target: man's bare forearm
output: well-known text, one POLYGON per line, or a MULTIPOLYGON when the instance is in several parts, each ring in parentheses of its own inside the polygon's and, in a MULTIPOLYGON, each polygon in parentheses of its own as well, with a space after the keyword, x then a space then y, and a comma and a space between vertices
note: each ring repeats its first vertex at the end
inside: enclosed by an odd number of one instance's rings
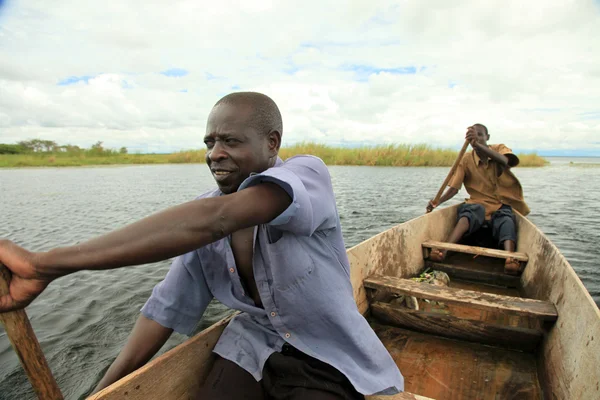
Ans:
POLYGON ((108 269, 154 262, 174 257, 213 242, 243 228, 268 222, 284 211, 291 200, 284 190, 272 184, 263 184, 229 195, 192 201, 166 210, 143 219, 126 227, 75 246, 59 248, 43 253, 37 253, 34 258, 34 264, 40 276, 57 277, 81 270, 93 270, 108 269))
POLYGON ((488 157, 494 161, 500 164, 504 168, 508 166, 509 161, 508 157, 505 156, 493 150, 489 147, 476 143, 474 146, 480 154, 488 157))
POLYGON ((454 197, 458 192, 458 190, 452 187, 448 187, 448 188, 445 193, 441 197, 438 205, 440 205, 444 203, 454 197))

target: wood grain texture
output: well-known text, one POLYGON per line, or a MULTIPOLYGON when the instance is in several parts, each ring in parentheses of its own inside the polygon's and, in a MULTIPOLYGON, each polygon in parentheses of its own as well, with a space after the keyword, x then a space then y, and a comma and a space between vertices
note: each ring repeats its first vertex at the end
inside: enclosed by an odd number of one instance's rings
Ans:
POLYGON ((452 264, 427 261, 425 263, 425 267, 431 269, 445 272, 452 278, 462 279, 495 285, 499 285, 509 287, 518 287, 521 279, 517 276, 509 275, 502 272, 498 272, 481 269, 477 269, 469 266, 456 265, 452 264))
POLYGON ((398 225, 359 244, 347 250, 347 253, 351 268, 351 280, 354 292, 354 297, 360 312, 366 315, 369 304, 363 284, 364 279, 373 273, 401 277, 409 277, 418 274, 424 266, 423 250, 421 244, 427 240, 444 240, 451 232, 455 224, 457 205, 433 211, 434 212, 398 225))
POLYGON ((502 250, 479 247, 443 242, 429 240, 422 243, 422 247, 431 249, 435 248, 437 249, 465 253, 482 256, 507 259, 505 258, 514 258, 521 262, 527 262, 528 258, 527 254, 519 252, 509 252, 502 250))
POLYGON ((533 352, 537 347, 543 335, 543 330, 531 329, 493 324, 471 319, 461 318, 451 314, 410 309, 377 302, 371 305, 371 315, 378 320, 391 325, 426 333, 468 341, 533 352))
MULTIPOLYGON (((39 400, 61 400, 63 397, 49 367, 40 345, 24 310, 19 310, 5 313, 0 313, 0 321, 4 326, 8 337, 20 361, 39 400)), ((6 267, 0 264, 0 296, 9 293, 10 273, 6 267)))
POLYGON ((529 254, 530 260, 521 278, 523 293, 529 297, 549 301, 555 304, 560 317, 545 336, 538 354, 538 364, 540 368, 540 378, 545 392, 551 395, 553 399, 600 399, 600 310, 569 263, 552 242, 530 221, 517 213, 518 233, 518 247, 529 254))
POLYGON ((412 296, 425 299, 449 303, 466 305, 479 309, 540 318, 551 321, 558 317, 556 309, 552 303, 538 300, 492 294, 432 285, 413 281, 409 279, 402 279, 388 276, 376 275, 366 279, 364 283, 365 287, 378 290, 386 290, 394 293, 412 296))
POLYGON ((421 396, 406 392, 403 392, 398 394, 389 396, 366 396, 366 400, 435 400, 428 397, 421 396))
POLYGON ((147 400, 151 399, 172 400, 197 399, 196 394, 207 375, 214 360, 212 351, 225 327, 237 313, 218 322, 137 370, 92 396, 87 400, 147 400))
POLYGON ((388 350, 405 378, 405 391, 440 400, 497 400, 501 399, 538 400, 542 398, 542 392, 538 380, 535 356, 531 354, 473 343, 459 341, 378 324, 372 323, 373 328, 388 350))

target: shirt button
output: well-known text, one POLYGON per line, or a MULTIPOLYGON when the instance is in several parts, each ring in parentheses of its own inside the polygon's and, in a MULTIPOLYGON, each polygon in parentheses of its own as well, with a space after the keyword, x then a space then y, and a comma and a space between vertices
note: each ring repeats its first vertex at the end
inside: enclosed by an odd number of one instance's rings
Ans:
POLYGON ((235 269, 234 271, 234 268, 230 268, 229 271, 230 273, 234 273, 235 269))
POLYGON ((276 314, 275 312, 271 312, 270 314, 273 318, 274 316, 275 318, 276 314))
POLYGON ((284 337, 289 339, 291 336, 291 334, 290 333, 286 333, 285 335, 286 336, 284 337))

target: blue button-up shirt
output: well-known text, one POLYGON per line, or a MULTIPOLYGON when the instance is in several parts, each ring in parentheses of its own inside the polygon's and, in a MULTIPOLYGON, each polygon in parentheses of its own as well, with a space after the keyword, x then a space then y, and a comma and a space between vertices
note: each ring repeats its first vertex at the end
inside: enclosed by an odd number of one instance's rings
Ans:
MULTIPOLYGON (((143 315, 183 334, 190 334, 200 319, 213 296, 226 306, 241 311, 226 327, 214 350, 218 355, 236 363, 260 381, 265 362, 272 353, 280 351, 285 342, 313 357, 331 365, 343 373, 360 393, 367 394, 393 394, 403 390, 403 378, 394 361, 356 306, 350 279, 350 267, 346 253, 330 177, 327 167, 320 159, 312 156, 295 156, 284 162, 278 159, 276 165, 262 173, 252 175, 242 183, 239 190, 264 182, 273 182, 285 190, 293 201, 284 212, 269 223, 254 228, 253 273, 264 309, 257 306, 243 288, 228 237, 176 258, 164 280, 155 287, 151 296, 142 309, 143 315)), ((199 197, 204 198, 222 195, 217 189, 199 197)))

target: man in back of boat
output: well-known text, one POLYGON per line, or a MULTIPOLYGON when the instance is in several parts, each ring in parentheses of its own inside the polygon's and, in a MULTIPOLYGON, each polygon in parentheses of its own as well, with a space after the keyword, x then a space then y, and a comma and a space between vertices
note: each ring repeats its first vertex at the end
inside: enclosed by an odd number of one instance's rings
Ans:
MULTIPOLYGON (((471 197, 458 207, 457 223, 447 242, 457 243, 464 237, 473 235, 485 226, 490 227, 492 235, 499 248, 513 253, 516 249, 517 234, 513 208, 525 215, 529 214, 529 209, 523 198, 522 186, 509 169, 518 165, 519 160, 505 144, 488 145, 487 142, 490 138, 487 128, 481 124, 475 124, 467 129, 466 139, 470 141, 473 151, 466 153, 460 162, 450 182, 449 187, 441 198, 439 204, 434 204, 432 200, 427 204, 427 212, 431 211, 436 207, 454 197, 461 188, 463 184, 471 197)), ((520 266, 518 260, 511 258, 507 258, 505 264, 505 273, 518 275, 520 266)), ((432 249, 429 259, 440 262, 444 260, 447 252, 437 249, 432 249)))
POLYGON ((201 399, 360 399, 365 394, 393 394, 403 390, 403 378, 392 358, 356 306, 350 279, 350 271, 328 168, 320 159, 310 156, 293 157, 284 162, 278 156, 282 133, 281 115, 274 101, 260 93, 243 92, 228 95, 217 102, 209 115, 204 140, 207 149, 206 160, 218 187, 195 200, 153 215, 117 231, 80 244, 43 253, 31 253, 8 241, 0 241, 0 259, 13 273, 9 295, 0 297, 0 312, 26 306, 55 278, 83 269, 108 269, 153 262, 177 256, 163 281, 156 285, 123 349, 96 388, 103 388, 145 364, 162 346, 174 330, 190 335, 213 297, 230 308, 241 311, 225 328, 215 348, 216 361, 199 395, 201 399))

